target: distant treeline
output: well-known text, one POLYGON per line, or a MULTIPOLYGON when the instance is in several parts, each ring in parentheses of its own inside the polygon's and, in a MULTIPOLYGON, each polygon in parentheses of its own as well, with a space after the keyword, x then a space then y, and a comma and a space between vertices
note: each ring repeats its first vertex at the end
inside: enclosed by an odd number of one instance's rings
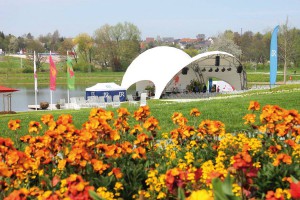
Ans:
MULTIPOLYGON (((69 51, 69 56, 73 57, 74 65, 86 66, 86 70, 89 72, 96 68, 106 69, 110 68, 114 71, 125 71, 132 61, 142 52, 152 47, 165 45, 172 46, 179 48, 179 45, 175 43, 164 43, 160 41, 155 41, 141 46, 141 33, 137 26, 131 23, 126 22, 113 25, 105 25, 96 30, 92 36, 86 33, 80 33, 74 38, 68 38, 61 36, 58 30, 35 38, 31 33, 25 34, 21 36, 17 36, 0 32, 0 53, 17 53, 28 54, 28 58, 31 59, 33 51, 40 53, 49 53, 50 51, 62 55, 66 55, 69 51)), ((246 65, 267 65, 269 60, 270 50, 271 30, 265 33, 255 33, 248 31, 242 33, 226 30, 216 38, 209 38, 212 42, 207 46, 200 46, 192 43, 186 46, 184 50, 192 56, 205 51, 214 50, 219 50, 231 53, 240 59, 246 65)), ((280 65, 290 67, 298 67, 300 60, 300 30, 296 28, 289 28, 287 23, 280 26, 278 38, 278 57, 280 65)), ((37 61, 38 69, 43 65, 43 59, 37 61)))

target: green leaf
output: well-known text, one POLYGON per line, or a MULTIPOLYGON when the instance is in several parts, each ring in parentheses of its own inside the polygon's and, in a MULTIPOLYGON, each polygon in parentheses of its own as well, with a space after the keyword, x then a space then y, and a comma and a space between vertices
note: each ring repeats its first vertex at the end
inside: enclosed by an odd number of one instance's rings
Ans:
POLYGON ((298 183, 299 182, 295 177, 291 175, 292 180, 294 183, 298 183))
POLYGON ((229 174, 228 174, 225 179, 223 184, 222 185, 222 189, 226 195, 234 195, 232 191, 232 189, 231 178, 229 174))
POLYGON ((183 188, 180 188, 179 186, 178 191, 178 200, 185 200, 185 196, 183 188))
POLYGON ((213 189, 215 197, 215 200, 225 200, 227 199, 226 196, 223 191, 222 187, 222 183, 220 179, 218 178, 214 178, 212 181, 213 189))
POLYGON ((106 200, 103 198, 99 197, 97 193, 95 191, 91 190, 89 190, 89 194, 92 199, 95 200, 106 200))

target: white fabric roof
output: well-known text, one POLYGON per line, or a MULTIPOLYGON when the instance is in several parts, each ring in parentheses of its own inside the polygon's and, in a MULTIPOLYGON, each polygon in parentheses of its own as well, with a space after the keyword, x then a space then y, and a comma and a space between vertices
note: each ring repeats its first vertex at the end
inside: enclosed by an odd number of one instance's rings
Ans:
POLYGON ((126 90, 126 88, 120 86, 115 83, 111 82, 109 83, 98 83, 95 85, 91 87, 87 88, 86 87, 86 91, 111 91, 122 90, 126 90))
POLYGON ((123 77, 121 86, 128 89, 131 85, 142 80, 149 80, 153 82, 155 86, 155 99, 159 99, 166 85, 174 76, 174 75, 190 62, 191 57, 183 51, 174 47, 160 46, 148 50, 139 55, 130 65, 127 70, 123 77))
POLYGON ((208 77, 214 77, 225 81, 235 88, 233 89, 239 90, 244 89, 242 84, 244 84, 243 81, 243 74, 241 73, 237 73, 237 67, 241 65, 241 64, 237 58, 231 54, 230 54, 226 52, 218 51, 213 51, 209 52, 206 52, 195 56, 190 60, 189 67, 193 66, 197 64, 198 65, 200 70, 204 69, 205 67, 206 71, 201 71, 202 74, 206 82, 208 77), (219 66, 215 66, 215 59, 216 55, 220 56, 220 64, 219 66), (216 68, 220 68, 218 72, 214 72, 216 68), (214 70, 211 72, 207 71, 211 68, 214 70), (222 68, 224 68, 226 72, 221 72, 222 68), (230 67, 232 70, 230 71, 226 70, 230 67))
POLYGON ((205 82, 207 82, 209 77, 214 77, 225 81, 232 85, 237 90, 243 89, 244 79, 243 73, 237 73, 237 67, 242 64, 231 54, 225 52, 217 51, 208 52, 196 55, 192 58, 182 50, 172 47, 160 46, 148 50, 139 55, 130 65, 124 75, 121 86, 127 89, 132 85, 140 81, 144 81, 148 80, 153 82, 155 86, 155 99, 159 99, 163 91, 169 82, 185 67, 189 68, 188 76, 195 77, 195 74, 191 68, 195 66, 198 66, 203 76, 205 82), (215 66, 216 55, 220 56, 220 66, 215 66), (214 72, 216 68, 220 68, 218 72, 214 72), (226 67, 227 69, 221 72, 221 69, 226 67), (213 68, 212 72, 208 72, 210 68, 213 68), (232 70, 227 70, 228 68, 232 68, 232 70))

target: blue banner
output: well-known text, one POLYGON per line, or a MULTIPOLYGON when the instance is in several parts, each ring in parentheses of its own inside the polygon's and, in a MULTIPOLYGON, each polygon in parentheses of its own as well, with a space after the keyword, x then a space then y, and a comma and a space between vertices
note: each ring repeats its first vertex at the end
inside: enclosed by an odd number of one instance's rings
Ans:
POLYGON ((277 73, 277 63, 278 59, 277 46, 277 35, 279 28, 279 26, 276 26, 273 31, 271 39, 270 50, 270 85, 275 85, 276 81, 277 73))
POLYGON ((107 100, 107 96, 111 96, 113 98, 114 95, 119 95, 120 99, 121 103, 122 102, 126 101, 126 90, 114 90, 110 91, 86 91, 86 98, 87 100, 88 96, 104 96, 105 101, 107 100))

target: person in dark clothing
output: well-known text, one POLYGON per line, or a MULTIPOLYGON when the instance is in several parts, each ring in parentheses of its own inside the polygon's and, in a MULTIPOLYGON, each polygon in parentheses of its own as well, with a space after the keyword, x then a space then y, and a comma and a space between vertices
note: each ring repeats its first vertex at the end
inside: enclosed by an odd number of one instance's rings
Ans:
POLYGON ((202 91, 204 93, 206 93, 207 89, 206 85, 204 85, 202 91))

